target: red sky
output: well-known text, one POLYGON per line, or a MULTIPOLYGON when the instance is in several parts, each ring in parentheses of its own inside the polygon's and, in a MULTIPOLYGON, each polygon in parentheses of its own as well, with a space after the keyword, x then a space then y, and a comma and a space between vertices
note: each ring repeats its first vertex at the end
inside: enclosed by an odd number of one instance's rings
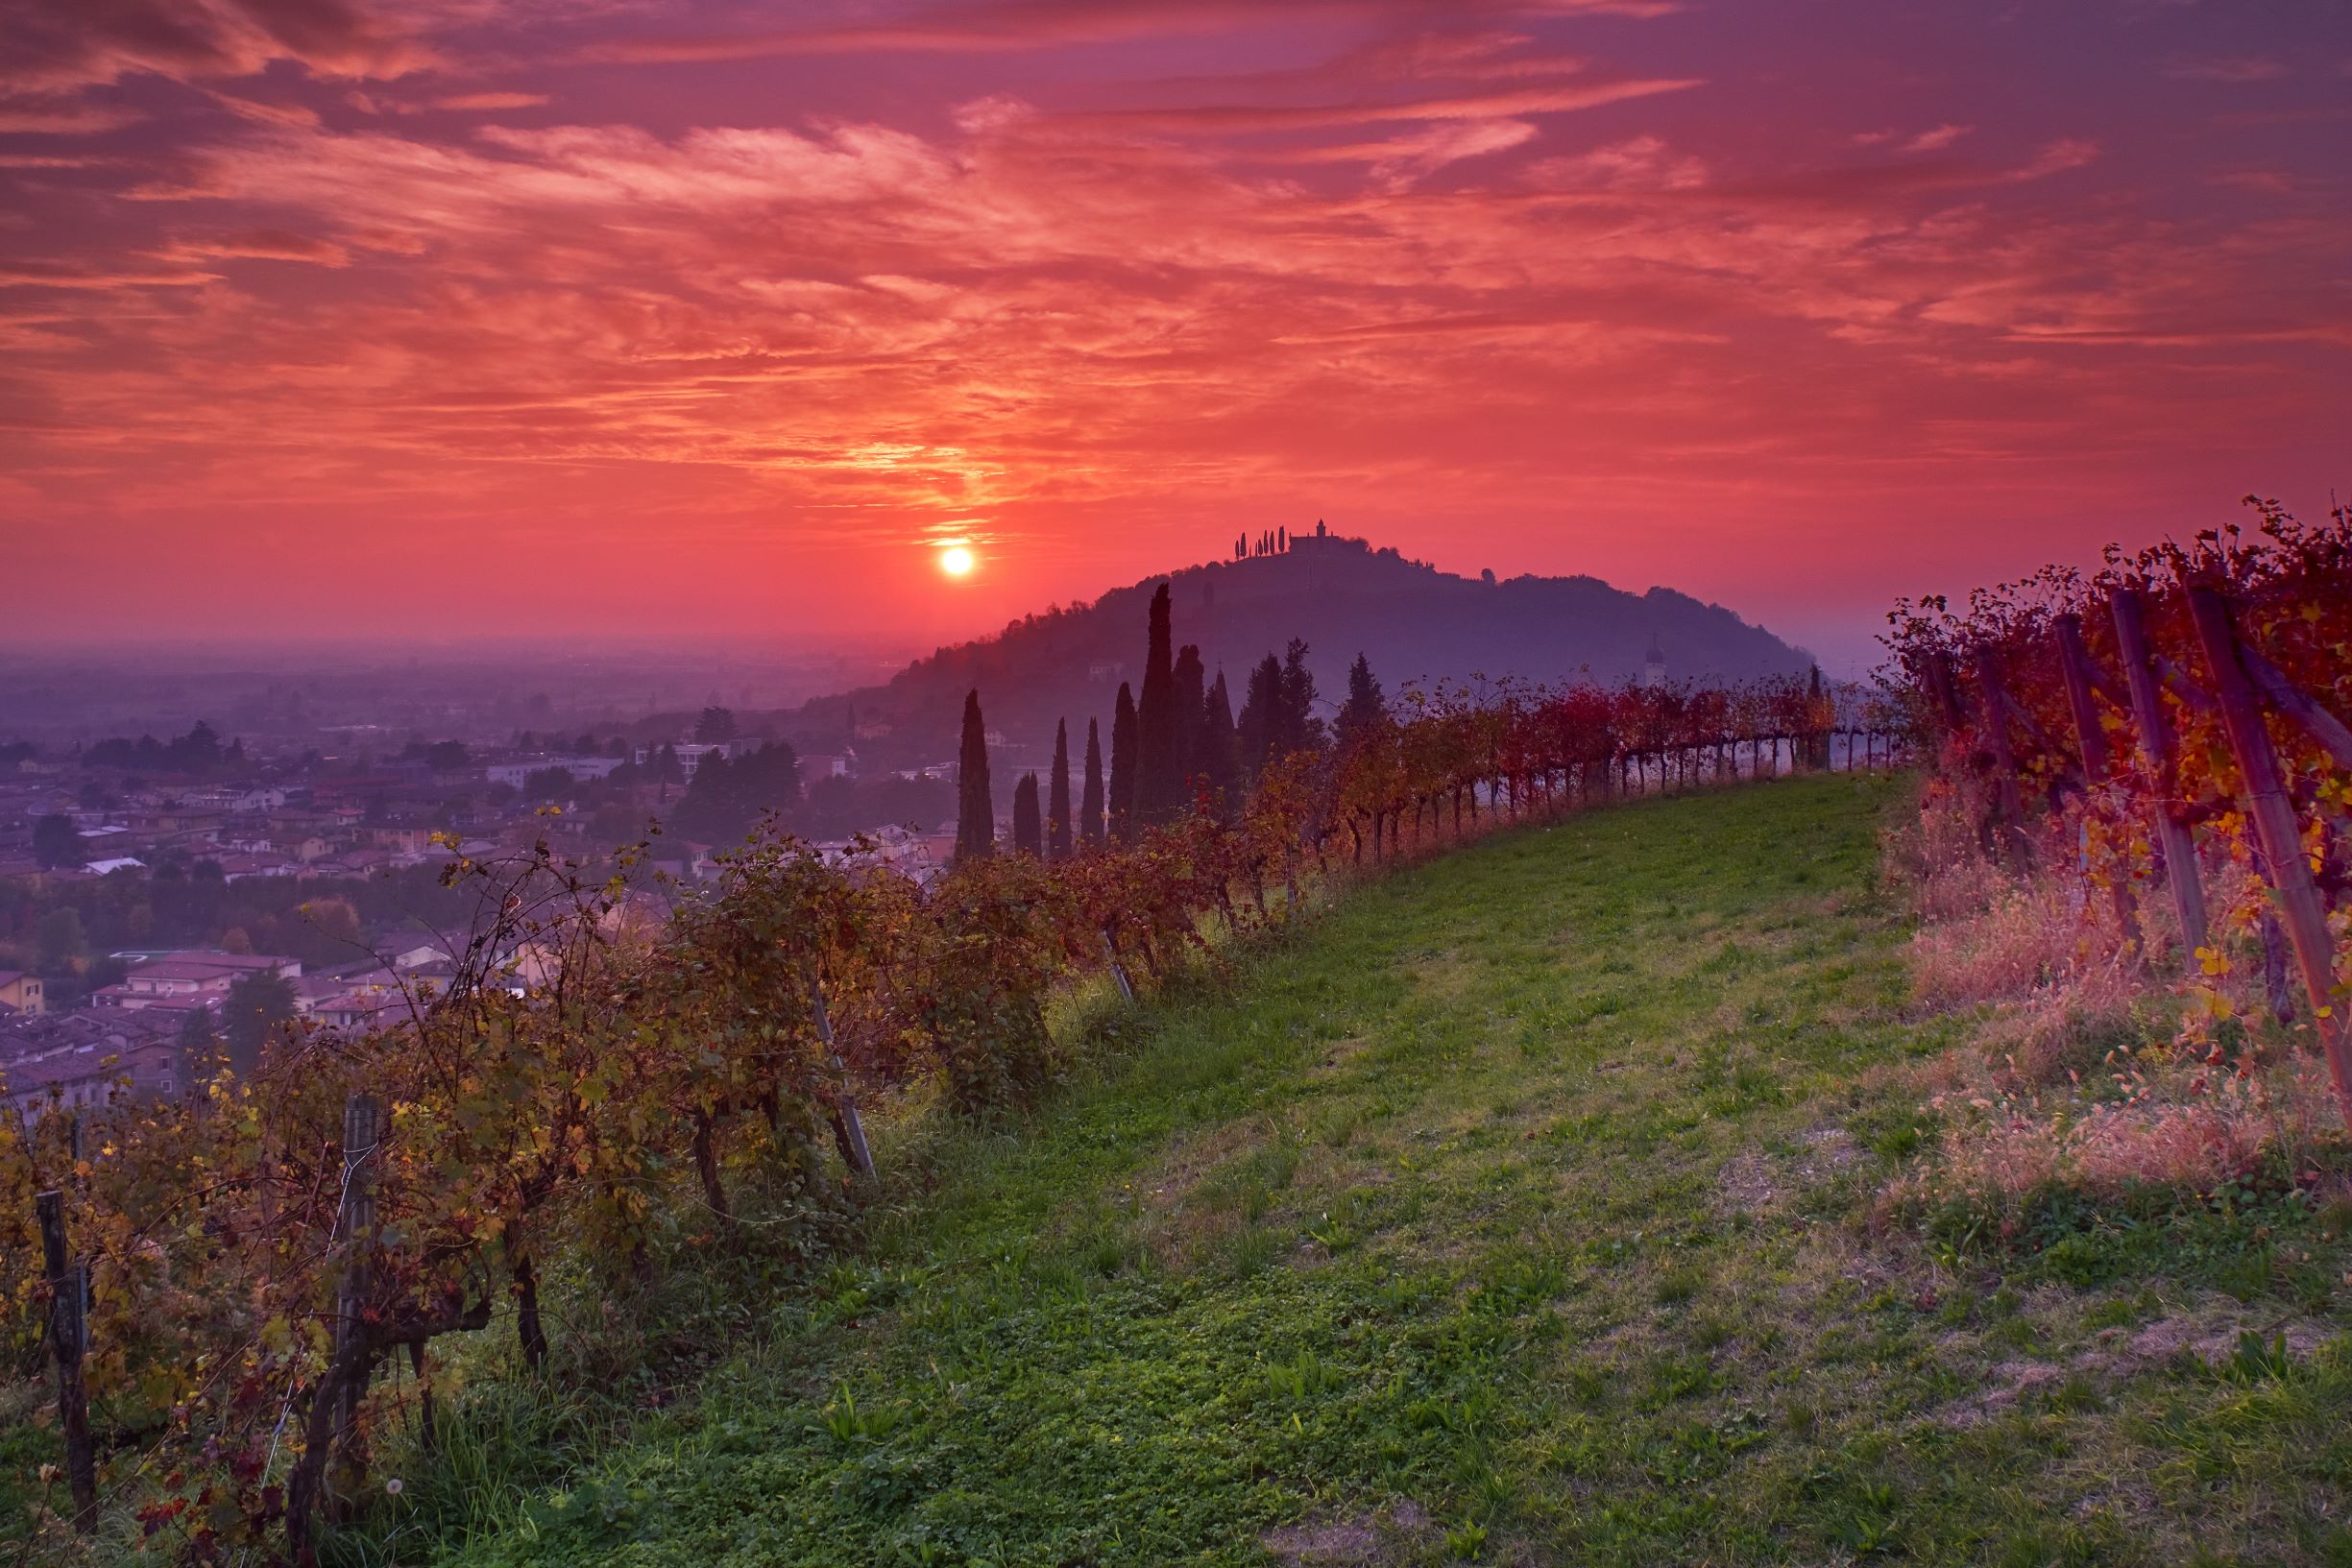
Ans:
POLYGON ((1576 571, 1685 588, 1833 654, 1858 653, 1888 601, 2228 519, 2250 489, 2323 513, 2352 410, 2352 13, 2340 4, 2103 0, 2002 7, 1871 0, 969 0, 965 3, 568 0, 3 0, 0 14, 0 530, 11 546, 8 639, 534 633, 948 634, 1216 553, 1237 533, 1321 518, 1461 572, 1576 571), (974 540, 982 568, 951 586, 929 564, 943 538, 974 540))

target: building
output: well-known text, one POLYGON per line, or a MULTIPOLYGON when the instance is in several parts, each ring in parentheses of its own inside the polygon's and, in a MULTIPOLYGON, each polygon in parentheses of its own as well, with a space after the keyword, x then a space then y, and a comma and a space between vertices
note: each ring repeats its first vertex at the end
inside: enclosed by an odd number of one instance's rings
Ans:
POLYGON ((0 971, 0 1004, 13 1009, 21 1016, 37 1016, 46 1012, 44 982, 39 977, 16 971, 0 971))
POLYGON ((1654 635, 1647 652, 1639 685, 1646 689, 1662 689, 1668 683, 1666 660, 1662 650, 1654 635))
POLYGON ((146 1014, 101 1014, 85 1011, 36 1018, 12 1018, 0 1026, 0 1104, 26 1118, 52 1107, 75 1111, 104 1105, 126 1096, 169 1096, 180 1092, 188 1082, 188 1065, 179 1042, 179 1018, 146 1014))
POLYGON ((577 782, 600 780, 608 776, 621 765, 623 759, 596 756, 582 757, 557 757, 492 765, 486 771, 487 780, 494 784, 503 784, 518 788, 521 787, 531 774, 556 768, 565 770, 577 782))
POLYGON ((133 1011, 161 1007, 184 1011, 188 1006, 225 998, 236 980, 251 973, 271 972, 290 979, 302 975, 300 960, 275 956, 189 951, 169 953, 152 958, 130 971, 122 981, 101 988, 90 997, 93 1006, 133 1011))

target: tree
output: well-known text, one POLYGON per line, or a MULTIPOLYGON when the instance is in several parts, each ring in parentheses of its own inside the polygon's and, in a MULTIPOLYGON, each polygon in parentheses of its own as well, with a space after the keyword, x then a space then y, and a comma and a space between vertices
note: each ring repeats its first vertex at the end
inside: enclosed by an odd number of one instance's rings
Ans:
POLYGON ((1364 654, 1360 651, 1349 669, 1347 697, 1337 716, 1338 742, 1344 746, 1358 733, 1387 716, 1384 693, 1364 654))
POLYGON ((80 912, 70 905, 49 910, 41 917, 35 929, 39 970, 45 975, 61 975, 69 972, 76 961, 86 953, 87 942, 80 912))
POLYGON ((569 797, 576 782, 570 769, 558 766, 549 766, 531 770, 525 775, 521 788, 523 799, 534 801, 548 801, 569 797))
POLYGON ((1123 681, 1117 694, 1114 711, 1108 792, 1109 832, 1112 839, 1123 845, 1132 842, 1137 829, 1137 784, 1138 713, 1128 684, 1123 681))
POLYGON ((1176 795, 1170 815, 1179 817, 1190 813, 1198 793, 1198 782, 1205 767, 1204 735, 1206 712, 1203 664, 1197 645, 1187 644, 1180 650, 1174 670, 1176 795))
POLYGON ((183 1064, 182 1080, 218 1052, 220 1043, 214 1027, 213 1015, 207 1006, 191 1007, 183 1016, 175 1041, 183 1064))
POLYGON ((1239 753, 1245 778, 1253 782, 1276 757, 1281 728, 1281 663, 1271 652, 1251 671, 1237 726, 1239 753))
POLYGON ((1200 734, 1200 772, 1205 781, 1212 805, 1220 818, 1230 822, 1241 805, 1241 774, 1237 733, 1224 676, 1221 670, 1208 692, 1200 734))
POLYGON ((749 832, 765 811, 788 812, 801 799, 796 754, 788 744, 777 741, 731 757, 717 750, 704 754, 670 824, 683 834, 712 842, 740 838, 749 832))
POLYGON ((995 830, 984 722, 977 688, 968 692, 963 713, 958 773, 958 806, 956 858, 983 857, 993 854, 995 830))
POLYGON ((739 733, 736 717, 730 709, 711 705, 703 710, 696 722, 693 737, 696 743, 712 744, 732 741, 739 733))
POLYGON ((1082 849, 1095 850, 1103 847, 1105 795, 1098 722, 1090 717, 1088 726, 1082 802, 1079 818, 1079 844, 1082 849))
POLYGON ((1324 742, 1324 725, 1312 712, 1317 695, 1315 682, 1306 663, 1308 643, 1295 637, 1287 647, 1281 670, 1282 757, 1300 750, 1320 750, 1324 742))
POLYGON ((84 841, 70 817, 54 813, 41 816, 36 824, 32 840, 36 857, 44 869, 78 868, 86 862, 87 856, 84 841))
POLYGON ((250 1075, 258 1064, 265 1043, 287 1022, 296 1017, 296 997, 293 985, 274 969, 255 971, 238 977, 230 987, 223 1009, 223 1034, 229 1048, 230 1066, 241 1075, 250 1075))
POLYGON ((1024 774, 1017 783, 1013 800, 1013 846, 1016 853, 1041 858, 1045 850, 1039 802, 1039 788, 1036 775, 1032 772, 1024 774))
POLYGON ((1057 722, 1047 822, 1047 854, 1049 858, 1058 860, 1070 858, 1073 847, 1073 823, 1071 810, 1070 767, 1066 720, 1057 722))
POLYGON ((649 755, 647 766, 648 777, 661 786, 659 799, 662 804, 667 804, 670 786, 684 782, 684 768, 674 743, 665 743, 658 751, 649 755))
POLYGON ((1170 588, 1164 581, 1156 589, 1150 604, 1146 665, 1137 709, 1137 731, 1135 815, 1145 827, 1162 824, 1176 814, 1182 791, 1175 683, 1170 588))

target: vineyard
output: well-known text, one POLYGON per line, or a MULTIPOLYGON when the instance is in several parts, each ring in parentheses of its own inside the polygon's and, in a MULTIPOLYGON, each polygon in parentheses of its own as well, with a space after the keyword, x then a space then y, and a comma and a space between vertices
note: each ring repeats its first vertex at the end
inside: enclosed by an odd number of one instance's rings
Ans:
POLYGON ((2051 567, 2022 583, 1976 594, 1963 612, 1939 601, 1898 609, 1890 640, 1924 731, 1936 737, 1939 793, 1928 806, 1964 814, 1982 851, 2023 880, 2060 866, 2102 910, 2087 925, 2103 932, 2105 956, 2126 973, 2149 969, 2179 978, 2199 1004, 2191 1028, 2220 1062, 2245 1034, 2244 979, 2259 979, 2260 1008, 2322 1059, 2346 1119, 2352 1122, 2352 1035, 2344 1015, 2346 933, 2352 919, 2352 730, 2337 715, 2352 711, 2352 521, 2340 510, 2328 525, 2306 527, 2265 503, 2257 538, 2231 528, 2127 557, 2117 550, 2095 575, 2051 567))
POLYGON ((1074 859, 973 856, 927 888, 764 832, 730 859, 717 891, 656 931, 631 923, 623 895, 640 845, 604 879, 546 853, 450 869, 480 910, 458 977, 370 1034, 290 1031, 244 1079, 219 1071, 192 1096, 0 1125, 0 1246, 11 1361, 20 1373, 53 1363, 63 1463, 44 1470, 45 1549, 68 1551, 68 1527, 109 1561, 133 1549, 196 1561, 315 1561, 326 1532, 376 1497, 370 1459, 389 1433, 433 1428, 438 1339, 496 1330, 534 1373, 550 1359, 544 1285, 558 1272, 641 1285, 685 1246, 813 1264, 890 1198, 864 1124, 877 1104, 1011 1126, 1070 1066, 1045 1020, 1055 997, 1105 980, 1123 994, 1226 961, 1260 931, 1297 921, 1317 890, 1451 849, 1506 826, 1634 797, 1687 792, 1792 772, 1886 768, 1905 756, 1901 715, 1815 681, 1719 690, 1498 688, 1418 695, 1334 753, 1301 751, 1270 766, 1229 819, 1210 807, 1074 859))

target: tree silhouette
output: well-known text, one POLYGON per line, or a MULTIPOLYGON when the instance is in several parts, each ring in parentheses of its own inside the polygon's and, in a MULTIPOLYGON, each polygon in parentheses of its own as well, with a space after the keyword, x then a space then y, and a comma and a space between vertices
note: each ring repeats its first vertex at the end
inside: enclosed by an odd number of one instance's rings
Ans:
POLYGON ((1170 587, 1165 581, 1157 587, 1150 603, 1146 665, 1137 709, 1136 789, 1134 813, 1146 827, 1164 823, 1176 814, 1182 791, 1175 683, 1170 587))
POLYGON ((1360 651, 1349 669, 1347 696, 1337 718, 1338 742, 1344 746, 1359 732, 1385 717, 1387 712, 1382 688, 1370 669, 1367 656, 1360 651))
POLYGON ((37 862, 43 869, 80 868, 87 859, 85 842, 71 818, 60 812, 38 817, 34 829, 33 845, 37 862))
POLYGON ((694 733, 694 740, 699 743, 721 743, 735 739, 739 733, 737 721, 732 711, 723 707, 712 706, 703 710, 697 720, 694 733))
POLYGON ((983 857, 993 854, 995 832, 984 723, 977 688, 968 691, 964 709, 958 769, 958 807, 956 858, 983 857))
POLYGON ((255 971, 238 977, 230 987, 223 1010, 223 1028, 231 1066, 240 1075, 251 1075, 258 1064, 262 1049, 271 1036, 297 1013, 294 986, 274 969, 255 971))
POLYGON ((1082 849, 1101 849, 1104 842, 1104 788, 1098 722, 1089 718, 1084 766, 1083 795, 1079 817, 1079 844, 1082 849))
POLYGON ((1224 676, 1221 670, 1206 696, 1200 735, 1200 772, 1205 780, 1212 804, 1220 819, 1230 821, 1241 805, 1240 760, 1237 733, 1224 676))
POLYGON ((1115 701, 1110 764, 1108 806, 1110 836, 1120 844, 1132 843, 1137 830, 1137 787, 1138 714, 1128 683, 1122 682, 1115 701))
POLYGON ((1303 639, 1293 638, 1286 650, 1281 672, 1281 711, 1283 717, 1279 757, 1302 750, 1321 750, 1325 737, 1323 722, 1313 713, 1317 688, 1306 662, 1309 646, 1303 639))
POLYGON ((1014 852, 1041 858, 1044 852, 1038 783, 1035 773, 1024 773, 1016 784, 1012 812, 1012 837, 1014 852))
POLYGON ((1203 739, 1206 712, 1203 665, 1198 645, 1186 644, 1180 651, 1174 669, 1175 790, 1170 816, 1178 818, 1190 812, 1197 797, 1198 782, 1206 765, 1203 739))
POLYGON ((1070 764, 1066 720, 1057 721, 1054 758, 1052 766, 1047 824, 1047 856, 1057 861, 1071 856, 1073 844, 1070 764))

